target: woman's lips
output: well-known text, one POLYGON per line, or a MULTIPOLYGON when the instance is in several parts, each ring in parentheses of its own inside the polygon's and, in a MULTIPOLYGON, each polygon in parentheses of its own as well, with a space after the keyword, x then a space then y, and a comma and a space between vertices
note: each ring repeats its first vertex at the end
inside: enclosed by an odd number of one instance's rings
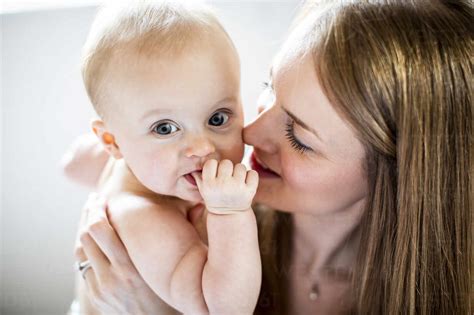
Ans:
POLYGON ((270 169, 266 167, 259 163, 256 157, 254 152, 253 152, 250 158, 250 165, 253 170, 257 171, 260 177, 265 177, 269 178, 273 177, 273 178, 277 177, 281 177, 276 173, 274 172, 270 169))

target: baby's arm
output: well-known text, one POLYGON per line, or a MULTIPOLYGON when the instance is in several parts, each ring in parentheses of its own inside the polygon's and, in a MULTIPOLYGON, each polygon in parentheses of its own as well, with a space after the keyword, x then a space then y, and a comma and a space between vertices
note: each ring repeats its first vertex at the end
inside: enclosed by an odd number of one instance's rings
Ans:
POLYGON ((104 149, 102 145, 94 134, 90 133, 79 136, 67 150, 61 161, 63 171, 67 178, 75 182, 88 187, 95 188, 102 172, 109 158, 109 154, 104 149))
POLYGON ((202 290, 202 275, 207 256, 207 248, 202 242, 194 227, 190 224, 179 210, 170 208, 165 206, 161 207, 141 197, 129 195, 115 198, 109 201, 110 220, 125 246, 133 263, 145 281, 160 298, 173 307, 184 314, 209 314, 207 309, 202 290))
POLYGON ((221 161, 209 160, 204 166, 201 179, 199 175, 194 174, 208 211, 207 224, 209 249, 207 262, 204 268, 203 281, 203 291, 208 308, 211 314, 252 314, 256 306, 261 284, 261 268, 256 219, 251 204, 258 185, 258 174, 254 171, 247 171, 244 165, 240 164, 234 165, 228 160, 221 161))
POLYGON ((147 284, 166 302, 181 312, 188 314, 252 314, 256 304, 261 284, 261 266, 255 216, 250 206, 257 187, 258 177, 254 171, 247 172, 244 166, 240 164, 234 167, 230 161, 220 161, 210 160, 205 164, 201 178, 194 174, 209 211, 207 218, 209 250, 202 242, 194 228, 177 209, 159 208, 155 205, 144 201, 142 197, 128 196, 123 199, 110 200, 111 221, 129 253, 131 259, 147 284))

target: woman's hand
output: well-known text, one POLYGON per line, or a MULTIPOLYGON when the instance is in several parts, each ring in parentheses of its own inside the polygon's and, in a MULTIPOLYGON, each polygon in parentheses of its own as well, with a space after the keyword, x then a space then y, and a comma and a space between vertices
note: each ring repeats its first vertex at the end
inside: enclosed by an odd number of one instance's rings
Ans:
MULTIPOLYGON (((174 310, 162 301, 147 285, 135 268, 123 244, 108 220, 106 203, 104 199, 95 194, 91 194, 83 209, 75 249, 75 257, 78 262, 90 261, 91 267, 83 273, 83 279, 79 280, 85 282, 85 290, 93 307, 105 314, 177 314, 174 310)), ((91 312, 81 309, 81 314, 91 312)), ((85 303, 81 303, 82 308, 86 308, 85 303)))

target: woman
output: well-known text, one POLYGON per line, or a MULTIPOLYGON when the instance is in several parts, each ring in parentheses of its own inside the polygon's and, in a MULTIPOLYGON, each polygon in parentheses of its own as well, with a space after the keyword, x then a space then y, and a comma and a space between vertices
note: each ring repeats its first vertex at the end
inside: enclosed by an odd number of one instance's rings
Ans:
MULTIPOLYGON (((473 7, 466 1, 379 1, 351 1, 308 6, 273 65, 268 93, 274 96, 267 99, 266 108, 244 131, 244 141, 254 147, 250 164, 260 173, 260 184, 255 200, 260 206, 258 210, 261 252, 264 270, 263 284, 256 314, 358 313, 363 314, 425 313, 456 314, 472 313, 472 180, 473 129, 472 87, 473 7)), ((97 206, 86 205, 90 215, 76 256, 79 261, 90 259, 93 268, 85 274, 88 293, 97 307, 104 312, 152 313, 157 300, 133 267, 123 247, 106 219, 104 203, 97 206)))

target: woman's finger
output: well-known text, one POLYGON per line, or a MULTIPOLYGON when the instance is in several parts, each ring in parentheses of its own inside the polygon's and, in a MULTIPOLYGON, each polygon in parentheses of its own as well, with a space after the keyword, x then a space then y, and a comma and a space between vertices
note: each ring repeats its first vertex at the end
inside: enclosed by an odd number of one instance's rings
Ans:
POLYGON ((91 237, 92 237, 99 248, 112 264, 125 265, 129 267, 132 265, 128 253, 118 235, 109 222, 107 214, 107 206, 105 200, 102 198, 98 198, 96 202, 91 207, 89 211, 89 216, 88 231, 91 237))
POLYGON ((85 282, 87 289, 87 294, 89 295, 90 301, 91 301, 95 304, 101 299, 100 292, 97 279, 95 272, 93 268, 89 268, 85 273, 83 273, 82 277, 85 282))
POLYGON ((80 251, 77 249, 82 248, 82 246, 80 242, 80 237, 81 231, 85 230, 87 226, 88 217, 88 213, 91 206, 97 197, 97 193, 90 193, 86 201, 86 202, 81 211, 81 214, 78 226, 78 231, 76 236, 75 247, 76 257, 80 262, 83 257, 77 257, 80 251))
POLYGON ((95 193, 90 193, 87 198, 86 202, 81 211, 81 214, 78 226, 78 230, 76 236, 74 250, 74 257, 78 263, 86 261, 87 257, 84 251, 80 238, 82 231, 85 231, 87 227, 88 216, 89 210, 92 206, 93 202, 96 200, 98 195, 95 193))
POLYGON ((75 247, 74 252, 74 256, 76 260, 77 263, 79 263, 83 262, 87 260, 87 257, 85 253, 82 245, 79 240, 75 247))
POLYGON ((85 253, 93 269, 96 276, 100 278, 105 276, 109 270, 110 264, 107 258, 87 231, 86 231, 81 234, 80 240, 82 244, 85 253))

